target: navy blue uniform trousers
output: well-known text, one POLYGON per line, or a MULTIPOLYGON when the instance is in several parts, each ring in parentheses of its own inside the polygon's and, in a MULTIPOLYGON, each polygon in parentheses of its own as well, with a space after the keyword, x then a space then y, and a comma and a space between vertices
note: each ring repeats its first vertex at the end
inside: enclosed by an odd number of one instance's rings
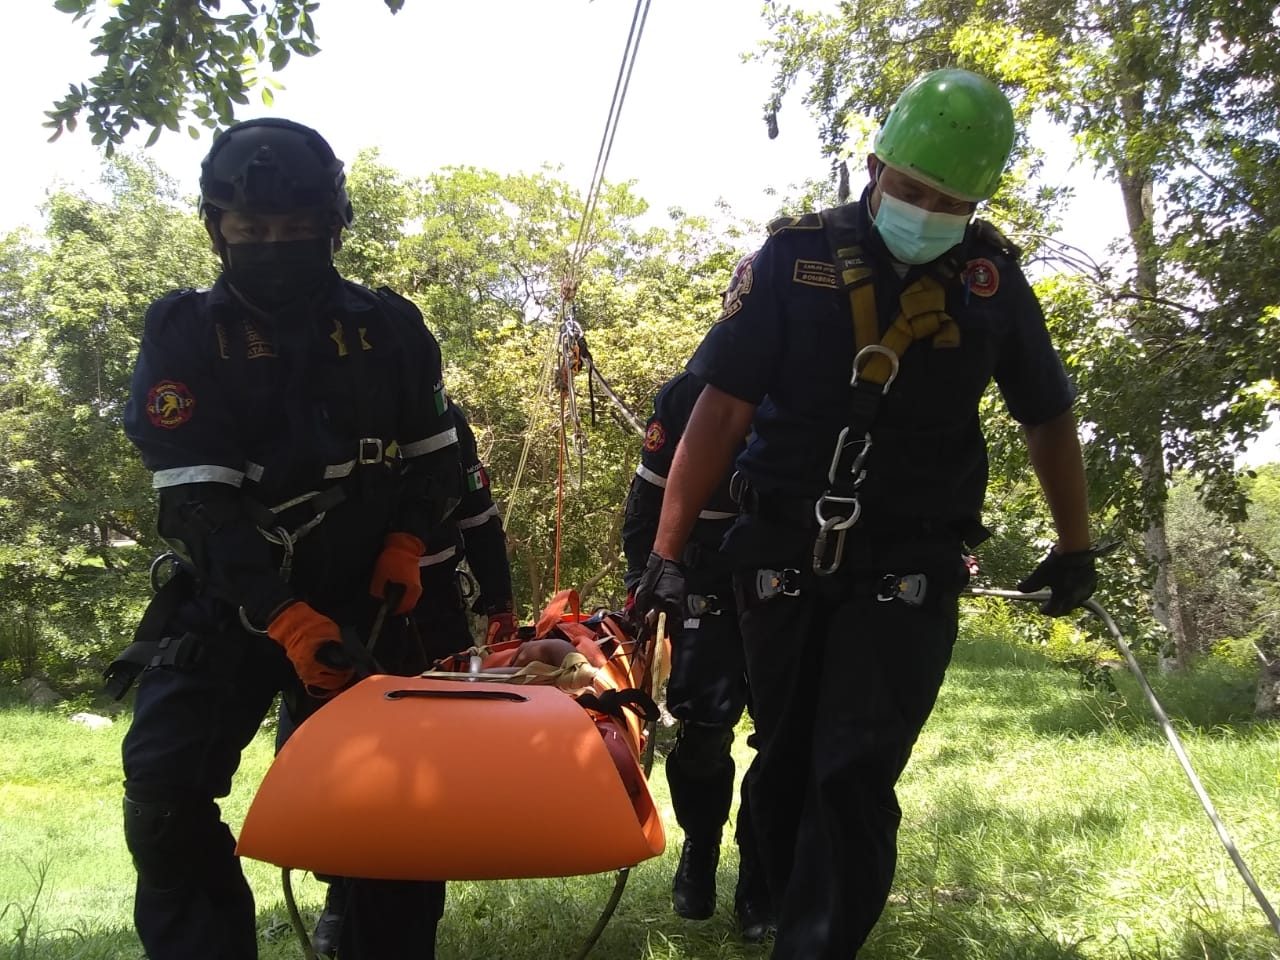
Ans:
MULTIPOLYGON (((228 795, 243 750, 256 735, 278 692, 297 683, 284 651, 268 638, 235 631, 206 638, 206 663, 191 669, 163 667, 142 672, 137 687, 133 723, 122 744, 126 795, 130 800, 167 809, 169 814, 149 823, 149 836, 135 834, 129 845, 139 869, 135 900, 135 925, 150 960, 253 960, 258 956, 254 900, 234 852, 235 842, 216 801, 228 795)), ((346 960, 373 960, 390 956, 433 958, 436 923, 443 913, 444 885, 359 880, 353 894, 340 955, 346 960)))
POLYGON ((884 909, 895 872, 900 809, 894 788, 941 687, 957 633, 959 593, 965 581, 959 538, 860 546, 854 534, 841 571, 829 578, 816 578, 797 556, 788 557, 801 572, 800 595, 751 601, 755 570, 749 568, 734 578, 744 608, 740 618, 756 728, 757 754, 744 780, 762 861, 779 921, 772 960, 852 960, 884 909), (921 607, 875 597, 876 587, 884 574, 927 573, 930 593, 921 607))

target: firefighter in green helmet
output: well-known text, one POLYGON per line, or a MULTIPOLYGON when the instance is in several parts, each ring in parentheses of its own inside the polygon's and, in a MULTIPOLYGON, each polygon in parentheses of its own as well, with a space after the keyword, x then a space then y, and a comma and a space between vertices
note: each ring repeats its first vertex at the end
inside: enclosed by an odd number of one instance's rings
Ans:
POLYGON ((772 960, 848 960, 856 955, 886 905, 896 865, 900 810, 894 788, 938 694, 957 634, 959 599, 968 579, 965 557, 987 534, 980 520, 987 481, 987 452, 979 418, 979 400, 993 380, 1025 434, 1028 452, 1057 529, 1057 543, 1020 589, 1050 591, 1041 612, 1062 616, 1084 603, 1096 585, 1083 464, 1072 407, 1074 394, 1012 244, 973 214, 996 190, 1015 138, 1008 99, 990 80, 962 69, 929 73, 906 88, 886 119, 866 163, 870 181, 859 200, 821 213, 779 219, 755 257, 737 269, 720 316, 687 366, 705 382, 667 475, 661 520, 635 602, 643 612, 678 612, 685 591, 682 549, 703 504, 733 464, 739 515, 721 547, 733 566, 747 672, 754 705, 757 752, 744 784, 778 922, 772 960), (734 461, 736 447, 750 427, 750 441, 734 461))

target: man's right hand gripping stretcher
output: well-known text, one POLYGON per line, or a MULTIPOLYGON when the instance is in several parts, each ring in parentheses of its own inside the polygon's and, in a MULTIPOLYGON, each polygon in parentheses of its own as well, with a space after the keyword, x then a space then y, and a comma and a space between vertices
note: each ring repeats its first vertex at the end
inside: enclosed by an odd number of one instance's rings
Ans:
POLYGON ((320 699, 327 699, 335 695, 351 683, 355 674, 355 665, 342 645, 340 628, 333 620, 320 614, 305 602, 295 601, 284 607, 270 622, 267 628, 268 635, 283 647, 308 695, 320 699))

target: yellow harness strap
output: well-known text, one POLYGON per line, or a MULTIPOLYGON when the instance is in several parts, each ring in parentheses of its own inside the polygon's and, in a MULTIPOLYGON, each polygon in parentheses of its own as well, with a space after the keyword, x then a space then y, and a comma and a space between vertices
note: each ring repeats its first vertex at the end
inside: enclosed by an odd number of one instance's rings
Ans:
MULTIPOLYGON (((872 270, 862 263, 861 250, 855 247, 836 251, 843 262, 854 262, 858 265, 842 270, 841 279, 848 292, 855 333, 856 350, 860 351, 867 345, 878 342, 900 358, 914 340, 932 337, 935 347, 954 347, 959 345, 959 328, 945 310, 946 291, 931 275, 920 276, 902 292, 900 299, 900 313, 883 337, 879 337, 879 324, 872 270)), ((889 377, 893 366, 886 356, 877 353, 860 370, 858 378, 882 385, 889 377)))

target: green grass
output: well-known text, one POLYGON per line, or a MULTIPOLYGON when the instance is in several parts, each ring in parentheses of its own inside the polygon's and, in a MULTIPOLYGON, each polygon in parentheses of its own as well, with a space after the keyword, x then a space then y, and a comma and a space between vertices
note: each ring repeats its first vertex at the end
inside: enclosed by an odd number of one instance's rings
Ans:
MULTIPOLYGON (((1280 943, 1229 860, 1132 679, 1117 674, 1118 696, 1083 690, 1073 674, 1050 665, 1034 652, 983 635, 982 624, 970 622, 939 702, 900 787, 903 817, 899 870, 890 904, 860 958, 864 960, 1260 960, 1280 957, 1280 943)), ((9 705, 0 713, 0 958, 55 960, 141 960, 143 954, 130 925, 132 874, 120 827, 119 747, 127 721, 97 732, 68 723, 63 716, 9 705)), ((1280 900, 1280 729, 1252 721, 1249 677, 1226 667, 1210 667, 1190 677, 1150 677, 1238 848, 1273 904, 1280 900)), ((451 884, 438 955, 444 960, 549 960, 574 954, 612 889, 612 875, 563 879, 451 884)), ((707 923, 683 922, 669 911, 669 883, 679 846, 659 759, 651 785, 671 831, 667 853, 633 869, 623 900, 591 956, 595 960, 721 960, 768 957, 768 949, 738 944, 732 924, 733 847, 727 842, 720 872, 720 911, 707 923)), ((257 896, 263 960, 301 957, 285 917, 277 868, 250 862, 245 867, 257 896)), ((254 786, 271 760, 271 737, 265 733, 250 748, 225 813, 233 825, 242 820, 254 786)), ((304 913, 313 918, 324 889, 307 875, 293 877, 304 913)), ((746 761, 745 729, 734 749, 746 761)))

